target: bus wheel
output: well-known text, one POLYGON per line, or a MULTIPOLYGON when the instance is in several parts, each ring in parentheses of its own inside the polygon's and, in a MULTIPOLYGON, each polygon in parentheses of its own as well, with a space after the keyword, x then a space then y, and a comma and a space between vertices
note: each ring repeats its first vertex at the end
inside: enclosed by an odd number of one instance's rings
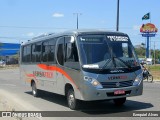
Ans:
POLYGON ((78 108, 78 101, 75 97, 74 90, 73 89, 69 89, 67 95, 67 102, 70 109, 74 110, 78 108))
POLYGON ((126 99, 126 96, 125 98, 121 98, 115 99, 113 100, 116 106, 121 106, 125 103, 126 99))
POLYGON ((34 97, 37 97, 38 95, 38 91, 36 87, 36 83, 34 81, 31 86, 32 88, 32 93, 34 97))

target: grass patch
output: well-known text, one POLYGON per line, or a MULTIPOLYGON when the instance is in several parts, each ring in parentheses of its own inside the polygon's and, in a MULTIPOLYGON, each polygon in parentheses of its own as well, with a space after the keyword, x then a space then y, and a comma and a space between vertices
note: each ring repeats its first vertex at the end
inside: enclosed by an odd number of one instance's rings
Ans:
POLYGON ((153 79, 156 80, 160 80, 160 65, 158 64, 156 65, 147 65, 145 66, 150 72, 153 76, 153 79))
POLYGON ((149 66, 149 69, 152 71, 160 71, 160 65, 151 65, 153 66, 149 66))

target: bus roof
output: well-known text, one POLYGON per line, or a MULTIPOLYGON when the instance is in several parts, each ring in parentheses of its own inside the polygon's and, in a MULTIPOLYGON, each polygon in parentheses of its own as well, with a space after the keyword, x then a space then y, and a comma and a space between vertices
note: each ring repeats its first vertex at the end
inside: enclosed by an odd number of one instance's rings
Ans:
POLYGON ((77 34, 75 35, 84 34, 90 34, 101 33, 104 34, 102 33, 107 34, 114 34, 112 33, 117 34, 125 34, 121 32, 110 31, 104 30, 90 29, 79 29, 77 30, 72 30, 63 32, 63 34, 77 34))
POLYGON ((57 33, 51 33, 45 34, 35 37, 30 40, 27 40, 29 41, 23 44, 23 45, 32 43, 45 40, 45 39, 49 39, 54 37, 58 37, 66 35, 74 35, 75 36, 83 34, 109 34, 124 35, 128 35, 126 34, 121 32, 113 31, 102 30, 92 29, 79 29, 77 30, 73 30, 57 33))

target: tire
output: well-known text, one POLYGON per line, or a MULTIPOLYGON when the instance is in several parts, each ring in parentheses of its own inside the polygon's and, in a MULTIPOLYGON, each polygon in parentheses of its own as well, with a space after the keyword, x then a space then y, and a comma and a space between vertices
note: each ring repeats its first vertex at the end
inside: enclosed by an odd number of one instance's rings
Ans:
POLYGON ((121 106, 125 103, 126 99, 126 96, 125 98, 121 98, 115 99, 113 100, 115 105, 117 106, 121 106))
POLYGON ((149 75, 147 79, 148 82, 153 82, 153 76, 151 75, 149 75))
POLYGON ((74 90, 73 89, 69 89, 67 95, 67 99, 68 107, 73 110, 79 109, 78 108, 78 101, 75 97, 74 90))
POLYGON ((38 90, 36 86, 36 83, 34 81, 31 86, 32 88, 32 94, 34 97, 38 97, 38 90))

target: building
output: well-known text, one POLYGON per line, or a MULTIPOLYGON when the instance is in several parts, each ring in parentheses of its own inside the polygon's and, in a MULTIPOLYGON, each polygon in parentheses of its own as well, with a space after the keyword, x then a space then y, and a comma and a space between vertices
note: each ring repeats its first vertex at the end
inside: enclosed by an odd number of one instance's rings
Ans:
POLYGON ((12 63, 17 63, 18 61, 14 58, 12 57, 15 55, 19 54, 20 46, 20 44, 14 43, 0 43, 0 60, 2 60, 9 64, 12 63))

